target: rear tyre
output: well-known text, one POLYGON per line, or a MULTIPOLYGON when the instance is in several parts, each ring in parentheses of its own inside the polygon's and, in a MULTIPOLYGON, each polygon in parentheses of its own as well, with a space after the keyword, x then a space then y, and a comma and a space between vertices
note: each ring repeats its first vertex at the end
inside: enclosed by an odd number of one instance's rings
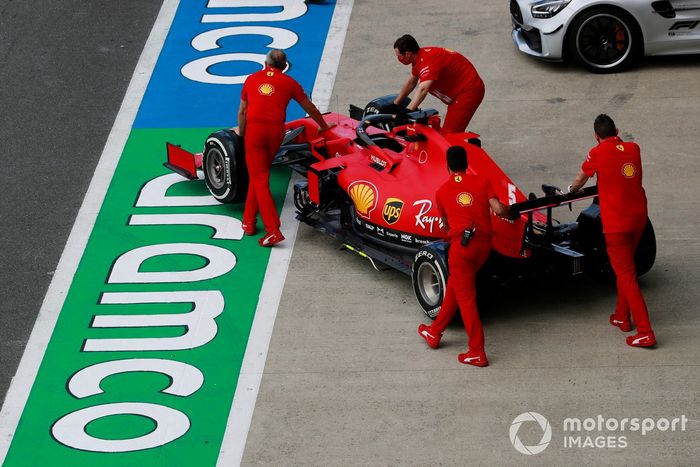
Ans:
MULTIPOLYGON (((605 237, 603 233, 598 204, 593 204, 582 212, 578 219, 579 229, 579 247, 585 255, 585 269, 588 275, 597 280, 605 282, 615 282, 616 276, 613 270, 606 250, 605 237)), ((656 254, 656 241, 654 229, 651 222, 648 218, 646 225, 635 254, 635 264, 638 277, 648 272, 654 265, 656 254)))
POLYGON ((237 203, 245 201, 248 188, 248 175, 245 161, 243 140, 234 132, 227 130, 220 130, 210 135, 205 142, 202 163, 206 186, 213 197, 222 203, 237 203))
POLYGON ((588 10, 573 21, 567 34, 567 51, 570 57, 589 70, 595 73, 615 73, 629 68, 639 57, 643 53, 642 36, 635 19, 622 10, 604 7, 588 10))
POLYGON ((432 320, 436 318, 440 310, 445 293, 447 280, 449 275, 447 264, 447 257, 448 243, 444 242, 434 242, 424 246, 416 253, 412 271, 412 282, 415 295, 425 315, 432 320))

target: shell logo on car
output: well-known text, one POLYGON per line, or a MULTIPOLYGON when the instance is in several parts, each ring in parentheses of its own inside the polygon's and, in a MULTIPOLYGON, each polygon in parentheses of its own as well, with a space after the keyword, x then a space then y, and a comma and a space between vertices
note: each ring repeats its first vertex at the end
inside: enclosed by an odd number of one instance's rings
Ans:
POLYGON ((624 164, 621 170, 624 177, 629 178, 635 177, 634 176, 636 172, 636 167, 631 163, 627 163, 625 164, 624 164))
POLYGON ((461 192, 457 197, 457 203, 462 206, 465 207, 470 206, 473 202, 473 196, 469 193, 465 192, 461 192))
POLYGON ((369 217, 369 214, 373 211, 376 206, 377 200, 377 188, 372 184, 365 181, 357 181, 350 185, 348 192, 354 204, 357 213, 364 217, 369 217))
POLYGON ((259 93, 263 95, 268 96, 272 95, 274 92, 274 88, 271 84, 265 83, 261 85, 260 85, 258 89, 259 93))
POLYGON ((383 209, 382 216, 385 221, 390 225, 395 223, 399 220, 404 205, 403 201, 397 198, 387 198, 383 209))

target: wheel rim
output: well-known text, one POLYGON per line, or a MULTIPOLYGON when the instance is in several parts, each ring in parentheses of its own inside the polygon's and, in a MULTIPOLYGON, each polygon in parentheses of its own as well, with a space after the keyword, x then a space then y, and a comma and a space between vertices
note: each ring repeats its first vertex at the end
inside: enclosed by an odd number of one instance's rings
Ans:
POLYGON ((225 159, 223 153, 218 148, 214 147, 209 149, 206 160, 206 172, 211 185, 215 189, 219 189, 223 188, 226 182, 225 163, 225 159))
POLYGON ((577 32, 576 43, 577 50, 582 60, 591 67, 603 69, 615 67, 624 61, 630 55, 632 44, 632 34, 627 24, 615 16, 608 14, 600 14, 588 18, 580 27, 577 32))
POLYGON ((419 267, 417 273, 417 281, 419 292, 423 300, 428 306, 433 307, 437 306, 439 304, 441 297, 441 283, 438 271, 429 263, 422 263, 419 267))

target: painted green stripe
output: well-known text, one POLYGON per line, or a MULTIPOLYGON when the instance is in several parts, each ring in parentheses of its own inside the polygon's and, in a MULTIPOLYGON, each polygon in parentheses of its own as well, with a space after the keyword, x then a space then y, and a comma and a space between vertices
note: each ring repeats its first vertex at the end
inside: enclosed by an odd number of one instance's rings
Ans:
MULTIPOLYGON (((42 465, 214 465, 218 454, 270 250, 256 246, 257 237, 245 237, 241 240, 219 240, 210 238, 213 231, 210 227, 181 225, 151 226, 127 225, 130 216, 136 214, 165 214, 210 213, 242 218, 242 205, 219 205, 200 207, 134 207, 143 183, 168 172, 160 164, 164 157, 164 140, 178 141, 187 149, 198 150, 211 129, 132 130, 67 297, 4 465, 9 466, 42 465), (106 305, 98 303, 102 293, 125 292, 221 290, 226 307, 217 320, 218 335, 208 343, 193 350, 93 352, 81 351, 85 339, 176 336, 184 333, 184 328, 98 329, 89 327, 95 315, 185 313, 191 309, 187 304, 106 305), (191 427, 185 435, 159 448, 127 453, 94 453, 66 447, 52 438, 50 430, 54 423, 69 412, 97 405, 119 402, 148 402, 179 410, 190 419, 191 427), (156 284, 106 284, 115 259, 134 248, 172 242, 193 242, 222 247, 236 254, 236 267, 218 278, 192 283, 156 284), (102 386, 104 393, 78 399, 69 394, 65 386, 76 371, 100 362, 133 358, 162 358, 186 363, 200 369, 206 379, 202 387, 188 398, 158 392, 168 385, 168 378, 158 373, 123 373, 106 378, 102 386)), ((87 432, 96 437, 112 439, 143 435, 154 428, 152 421, 132 414, 104 418, 88 425, 87 432)), ((201 260, 180 254, 152 259, 144 263, 142 271, 186 270, 202 266, 201 260)), ((272 173, 273 194, 280 209, 289 181, 289 171, 281 170, 272 173)), ((168 195, 207 195, 204 181, 174 185, 168 195)))

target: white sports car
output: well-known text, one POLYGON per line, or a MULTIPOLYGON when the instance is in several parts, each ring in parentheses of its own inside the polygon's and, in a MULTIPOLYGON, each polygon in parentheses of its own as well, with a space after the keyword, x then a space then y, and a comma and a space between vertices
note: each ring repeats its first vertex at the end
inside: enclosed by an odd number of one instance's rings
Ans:
POLYGON ((605 73, 619 71, 631 65, 638 57, 648 55, 700 54, 700 0, 666 0, 660 1, 640 0, 509 0, 513 25, 512 38, 521 52, 548 60, 575 60, 593 72, 605 73))

